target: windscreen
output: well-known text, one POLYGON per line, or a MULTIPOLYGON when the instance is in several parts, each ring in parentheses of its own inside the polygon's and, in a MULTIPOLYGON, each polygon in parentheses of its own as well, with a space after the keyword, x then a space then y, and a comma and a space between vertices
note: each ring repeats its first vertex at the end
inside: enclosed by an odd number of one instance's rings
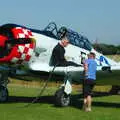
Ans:
POLYGON ((77 34, 79 33, 72 31, 74 30, 68 29, 68 33, 67 36, 70 41, 70 43, 81 48, 83 48, 90 51, 92 48, 92 46, 88 39, 84 36, 80 34, 77 34))

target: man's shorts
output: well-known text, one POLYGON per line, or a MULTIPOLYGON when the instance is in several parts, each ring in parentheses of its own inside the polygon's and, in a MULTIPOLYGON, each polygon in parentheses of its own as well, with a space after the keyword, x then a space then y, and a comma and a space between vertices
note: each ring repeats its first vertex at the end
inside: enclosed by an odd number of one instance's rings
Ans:
POLYGON ((84 85, 83 90, 84 88, 84 97, 87 97, 89 94, 91 96, 92 95, 92 91, 95 84, 95 80, 89 79, 88 79, 84 81, 84 85))

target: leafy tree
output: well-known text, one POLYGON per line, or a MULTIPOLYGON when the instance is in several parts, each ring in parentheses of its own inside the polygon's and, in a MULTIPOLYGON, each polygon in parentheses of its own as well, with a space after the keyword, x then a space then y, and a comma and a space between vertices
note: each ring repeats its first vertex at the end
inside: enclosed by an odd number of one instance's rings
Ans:
POLYGON ((120 54, 120 45, 116 46, 115 45, 101 44, 93 44, 94 48, 99 52, 103 53, 103 54, 107 55, 120 54))

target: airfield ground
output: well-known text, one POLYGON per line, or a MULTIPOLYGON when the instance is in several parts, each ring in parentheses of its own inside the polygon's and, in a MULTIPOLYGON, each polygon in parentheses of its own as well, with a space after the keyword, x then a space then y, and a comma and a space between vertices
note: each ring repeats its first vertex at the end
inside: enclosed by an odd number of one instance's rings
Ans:
POLYGON ((72 99, 71 103, 69 107, 64 107, 62 108, 54 106, 54 98, 53 96, 55 92, 58 88, 60 84, 58 81, 58 83, 52 82, 49 83, 48 86, 42 95, 37 102, 27 107, 24 107, 27 105, 32 102, 32 101, 39 93, 44 83, 42 80, 41 83, 32 81, 33 82, 25 81, 21 81, 14 79, 9 79, 12 81, 8 84, 9 94, 10 98, 9 96, 8 102, 0 104, 0 120, 120 120, 120 95, 109 95, 108 93, 111 88, 111 86, 110 85, 104 86, 96 86, 94 89, 94 95, 93 99, 92 112, 84 112, 82 109, 82 103, 83 99, 79 96, 82 96, 80 95, 82 88, 80 85, 73 85, 73 92, 71 98, 72 99))
POLYGON ((34 98, 38 95, 41 89, 40 87, 45 83, 37 84, 36 82, 32 82, 32 83, 20 81, 16 82, 16 80, 12 80, 12 81, 8 86, 9 90, 9 94, 10 96, 7 103, 1 103, 0 106, 0 119, 3 120, 58 120, 65 120, 69 119, 70 120, 76 120, 80 119, 83 120, 120 120, 120 96, 118 95, 110 95, 106 93, 110 90, 111 86, 99 86, 95 87, 94 91, 96 91, 95 95, 93 99, 93 111, 89 113, 84 112, 82 109, 82 98, 80 98, 81 86, 79 85, 74 85, 73 88, 72 101, 70 106, 62 108, 54 106, 54 96, 53 98, 54 93, 57 89, 59 87, 59 83, 49 83, 47 88, 44 92, 43 94, 37 102, 27 107, 23 107, 29 103, 31 103, 34 98))

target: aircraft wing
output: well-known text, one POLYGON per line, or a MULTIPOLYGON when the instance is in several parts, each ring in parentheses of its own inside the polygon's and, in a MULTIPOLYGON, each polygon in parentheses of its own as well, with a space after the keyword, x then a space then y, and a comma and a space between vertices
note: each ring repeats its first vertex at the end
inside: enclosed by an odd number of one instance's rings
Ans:
POLYGON ((46 63, 35 62, 31 64, 30 63, 29 68, 34 71, 39 71, 50 72, 50 66, 46 63))
POLYGON ((111 70, 120 70, 120 64, 113 66, 111 66, 111 70))

